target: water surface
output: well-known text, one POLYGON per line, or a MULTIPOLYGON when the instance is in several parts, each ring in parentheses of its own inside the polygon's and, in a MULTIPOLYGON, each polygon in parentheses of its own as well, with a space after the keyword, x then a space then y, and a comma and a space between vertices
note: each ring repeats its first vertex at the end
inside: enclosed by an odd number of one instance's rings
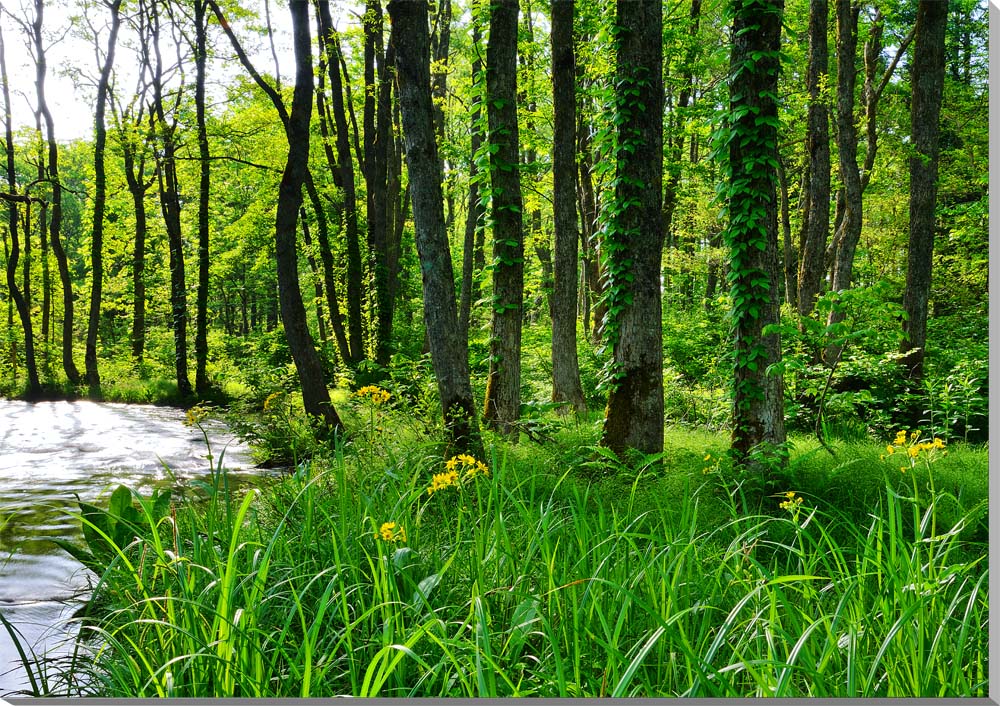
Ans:
MULTIPOLYGON (((37 652, 65 649, 67 618, 80 607, 79 596, 86 591, 90 578, 79 564, 50 541, 52 537, 78 541, 81 527, 69 514, 77 509, 76 497, 91 502, 105 497, 119 484, 145 490, 209 474, 208 450, 201 430, 183 425, 184 411, 175 408, 77 401, 27 402, 0 400, 0 613, 14 624, 37 652)), ((215 456, 225 449, 225 467, 236 470, 252 466, 248 448, 237 441, 221 422, 205 423, 215 456)), ((24 689, 28 684, 9 635, 0 627, 0 696, 24 689)))

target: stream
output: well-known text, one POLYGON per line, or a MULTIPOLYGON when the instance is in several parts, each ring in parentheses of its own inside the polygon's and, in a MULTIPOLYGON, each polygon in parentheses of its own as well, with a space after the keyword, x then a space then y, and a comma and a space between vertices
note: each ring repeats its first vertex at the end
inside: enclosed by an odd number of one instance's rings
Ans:
MULTIPOLYGON (((208 451, 200 428, 184 426, 185 412, 177 408, 76 401, 27 403, 0 399, 0 613, 18 629, 36 654, 57 655, 69 649, 72 633, 66 622, 80 606, 80 596, 86 592, 90 578, 82 566, 50 541, 53 537, 77 542, 81 536, 79 522, 69 515, 77 510, 76 498, 101 504, 119 483, 144 492, 174 483, 171 474, 179 481, 209 475, 208 451)), ((237 474, 256 474, 248 448, 235 439, 222 422, 204 422, 215 457, 225 448, 225 466, 237 474)), ((28 688, 28 681, 9 633, 0 626, 0 697, 28 688)))

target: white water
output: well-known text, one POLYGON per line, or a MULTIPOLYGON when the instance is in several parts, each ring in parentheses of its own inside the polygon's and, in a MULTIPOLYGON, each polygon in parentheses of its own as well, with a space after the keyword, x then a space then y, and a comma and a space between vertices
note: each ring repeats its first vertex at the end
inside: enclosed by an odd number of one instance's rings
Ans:
MULTIPOLYGON (((74 541, 80 536, 79 523, 68 514, 77 510, 76 497, 91 502, 109 494, 120 483, 141 491, 172 484, 171 474, 180 481, 209 474, 208 452, 201 430, 183 425, 184 411, 173 408, 80 401, 31 403, 0 400, 0 613, 15 625, 35 654, 52 654, 67 649, 67 620, 80 606, 78 598, 90 585, 86 570, 49 540, 54 537, 74 541)), ((29 685, 8 631, 0 628, 0 696, 23 690, 29 685)), ((234 470, 252 466, 248 450, 220 422, 205 425, 215 457, 225 448, 225 467, 234 470)))

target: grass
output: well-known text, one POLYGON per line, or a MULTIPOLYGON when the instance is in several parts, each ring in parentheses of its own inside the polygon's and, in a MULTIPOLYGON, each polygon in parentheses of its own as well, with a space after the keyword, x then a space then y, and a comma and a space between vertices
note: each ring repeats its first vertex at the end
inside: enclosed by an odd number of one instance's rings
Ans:
POLYGON ((987 695, 986 452, 969 446, 918 456, 904 474, 882 448, 858 442, 836 445, 836 458, 800 439, 785 479, 789 493, 746 505, 724 457, 725 438, 705 432, 671 428, 663 458, 620 464, 595 457, 596 424, 549 421, 546 443, 492 444, 489 476, 481 473, 429 494, 435 474, 447 472, 436 446, 420 442, 420 429, 405 427, 404 443, 387 444, 379 426, 399 429, 393 414, 357 403, 355 429, 371 428, 260 489, 231 493, 221 466, 199 494, 158 512, 152 500, 133 494, 135 538, 127 543, 89 533, 109 558, 95 590, 72 666, 43 661, 36 665, 38 695, 219 697, 326 696, 793 696, 883 697, 987 695))

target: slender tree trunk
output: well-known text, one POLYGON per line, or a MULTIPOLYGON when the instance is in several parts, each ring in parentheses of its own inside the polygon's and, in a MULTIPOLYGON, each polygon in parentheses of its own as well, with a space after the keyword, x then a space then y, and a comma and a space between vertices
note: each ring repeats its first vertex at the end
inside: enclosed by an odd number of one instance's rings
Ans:
POLYGON ((948 10, 948 0, 920 0, 918 4, 912 65, 911 140, 914 152, 909 160, 910 177, 909 242, 906 283, 903 304, 906 315, 903 326, 904 336, 900 350, 903 355, 900 362, 908 378, 915 381, 922 380, 926 355, 928 304, 930 292, 935 226, 940 126, 939 122, 945 70, 945 53, 944 49, 948 10))
MULTIPOLYGON (((828 0, 809 0, 809 57, 807 75, 807 88, 809 96, 806 139, 808 207, 803 219, 798 280, 797 307, 800 317, 809 316, 822 289, 826 270, 824 261, 830 221, 830 174, 829 119, 823 90, 827 82, 829 57, 827 35, 828 0)), ((853 53, 847 62, 840 62, 839 67, 853 72, 853 53)), ((854 78, 840 77, 846 81, 854 78)))
POLYGON ((114 0, 107 6, 111 13, 111 25, 107 48, 98 85, 95 115, 95 136, 94 159, 95 182, 91 250, 92 283, 89 312, 85 359, 86 374, 90 395, 97 398, 102 396, 97 354, 97 339, 99 333, 103 278, 103 228, 106 203, 106 176, 104 160, 107 137, 105 118, 110 78, 120 25, 120 14, 121 0, 114 0))
POLYGON ((472 43, 472 92, 471 139, 468 202, 463 248, 462 280, 459 311, 459 326, 464 340, 468 340, 470 325, 472 302, 480 297, 475 262, 477 243, 477 235, 481 237, 485 212, 481 199, 480 183, 482 178, 479 172, 477 160, 482 144, 481 115, 483 91, 482 87, 481 32, 477 17, 473 12, 472 43))
POLYGON ((610 315, 603 335, 613 347, 611 383, 601 442, 617 454, 632 448, 649 455, 663 450, 664 407, 662 343, 661 263, 664 238, 662 212, 662 122, 663 94, 662 3, 658 0, 618 0, 616 99, 618 114, 614 208, 603 246, 608 252, 610 315))
POLYGON ((782 247, 785 301, 792 307, 797 307, 797 277, 796 264, 797 260, 792 243, 790 217, 790 209, 787 180, 783 162, 779 154, 777 171, 780 205, 780 217, 782 236, 782 247))
POLYGON ((275 229, 279 298, 282 322, 301 386, 305 411, 330 431, 341 429, 342 423, 330 399, 321 363, 308 328, 298 280, 298 258, 296 246, 296 225, 302 198, 301 189, 306 179, 309 151, 309 128, 313 97, 313 71, 307 2, 290 2, 296 69, 295 87, 287 124, 288 156, 279 188, 275 229))
POLYGON ((517 60, 518 0, 498 0, 490 6, 490 32, 486 58, 487 108, 489 127, 494 253, 493 288, 493 311, 490 346, 490 364, 485 395, 484 420, 492 428, 506 435, 514 434, 520 413, 520 358, 523 299, 524 239, 522 228, 523 206, 518 169, 519 159, 519 142, 517 118, 517 60))
MULTIPOLYGON (((838 292, 849 289, 852 283, 854 258, 862 229, 863 193, 869 183, 877 152, 877 108, 879 97, 887 85, 901 57, 913 39, 913 30, 901 41, 898 50, 876 86, 875 78, 881 62, 881 15, 877 10, 865 49, 865 98, 867 149, 862 170, 858 173, 857 158, 858 140, 853 118, 856 75, 854 68, 858 29, 858 10, 844 0, 837 0, 838 34, 838 73, 842 75, 838 82, 838 150, 841 156, 840 165, 844 186, 838 194, 836 228, 832 249, 831 276, 831 289, 838 292)), ((839 357, 842 346, 831 342, 824 354, 824 359, 832 364, 839 357)), ((828 316, 827 325, 832 326, 842 321, 846 315, 835 307, 828 316)))
POLYGON ((314 289, 314 304, 316 312, 318 334, 320 341, 327 341, 326 323, 324 319, 323 300, 322 274, 317 264, 313 249, 313 243, 307 218, 305 208, 300 206, 300 218, 307 259, 312 277, 314 289))
POLYGON ((469 377, 467 341, 460 334, 454 290, 454 278, 443 212, 442 177, 434 131, 432 101, 430 87, 430 61, 427 4, 394 0, 387 6, 394 28, 397 75, 405 151, 412 192, 416 242, 421 265, 425 322, 450 450, 448 454, 469 451, 481 451, 475 406, 469 377))
POLYGON ((551 11, 552 81, 554 118, 552 163, 553 179, 553 209, 555 252, 553 292, 551 302, 552 331, 553 401, 569 403, 578 414, 587 410, 580 380, 577 350, 577 309, 578 257, 576 206, 576 133, 575 56, 573 40, 574 0, 552 0, 551 11))
POLYGON ((62 187, 58 163, 58 145, 55 138, 54 122, 46 100, 45 84, 47 69, 46 51, 43 45, 42 29, 44 4, 43 0, 35 0, 35 20, 32 24, 32 39, 36 62, 36 91, 39 111, 45 121, 48 156, 47 168, 52 190, 49 217, 49 235, 53 252, 57 262, 62 292, 63 310, 62 333, 62 355, 64 371, 71 384, 79 384, 81 377, 73 359, 73 340, 74 300, 67 256, 61 243, 62 203, 62 187))
POLYGON ((205 0, 195 0, 194 5, 196 42, 195 47, 196 79, 195 100, 199 162, 198 237, 198 282, 196 296, 196 322, 195 355, 196 362, 195 389, 199 395, 205 395, 209 389, 207 370, 208 349, 207 334, 207 314, 209 289, 210 235, 209 212, 210 186, 210 155, 206 121, 205 89, 207 54, 207 5, 205 0))
POLYGON ((172 122, 167 122, 163 91, 163 62, 159 46, 160 22, 156 3, 150 3, 150 26, 156 66, 152 67, 153 104, 150 119, 157 129, 159 141, 157 164, 157 176, 160 199, 160 206, 167 234, 170 274, 171 325, 174 339, 174 362, 179 396, 189 397, 192 393, 188 372, 187 349, 187 325, 188 321, 185 268, 180 213, 181 208, 176 166, 176 117, 172 122))
POLYGON ((333 26, 328 0, 317 0, 318 17, 321 29, 320 40, 321 51, 326 55, 333 113, 336 125, 336 148, 344 197, 346 246, 347 254, 347 300, 348 336, 350 347, 350 364, 356 363, 364 359, 361 298, 362 300, 363 275, 357 216, 357 200, 348 124, 344 98, 344 88, 340 70, 340 50, 333 26))
MULTIPOLYGON (((2 27, 0 27, 0 78, 4 103, 3 108, 5 134, 6 174, 9 195, 6 199, 8 207, 8 229, 11 239, 11 245, 6 264, 6 283, 20 320, 24 336, 25 365, 28 379, 28 397, 37 397, 41 395, 41 386, 37 370, 34 350, 33 331, 29 308, 21 290, 17 283, 17 270, 20 258, 19 223, 16 194, 17 190, 17 181, 15 165, 15 144, 13 138, 11 103, 2 27)), ((8 313, 8 329, 13 324, 8 313)), ((16 352, 13 363, 16 376, 16 352)))
POLYGON ((768 373, 768 368, 781 360, 780 336, 776 333, 763 334, 765 327, 779 323, 779 284, 776 170, 765 165, 777 160, 777 88, 780 65, 779 56, 783 0, 735 0, 731 58, 729 168, 729 230, 727 234, 734 304, 732 316, 735 351, 732 449, 739 465, 760 473, 768 483, 772 465, 753 452, 762 451, 779 465, 783 459, 778 449, 785 441, 782 376, 768 373))
POLYGON ((144 170, 145 159, 141 156, 137 162, 134 146, 123 133, 121 137, 123 154, 125 176, 132 199, 135 220, 132 275, 133 283, 133 313, 131 339, 132 356, 139 362, 143 359, 145 336, 145 242, 148 229, 145 202, 145 195, 149 185, 144 182, 145 177, 144 170))

